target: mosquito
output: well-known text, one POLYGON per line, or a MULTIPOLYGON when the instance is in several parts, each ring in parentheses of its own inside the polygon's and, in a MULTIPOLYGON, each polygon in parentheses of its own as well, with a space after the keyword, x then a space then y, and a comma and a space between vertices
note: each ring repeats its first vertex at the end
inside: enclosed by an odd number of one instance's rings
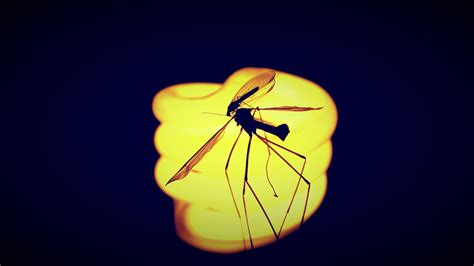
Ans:
POLYGON ((252 78, 245 83, 238 91, 228 106, 226 114, 230 118, 169 180, 166 185, 178 180, 184 179, 222 137, 226 128, 233 119, 241 128, 230 150, 225 167, 225 174, 235 209, 241 224, 244 249, 247 249, 244 234, 244 230, 242 224, 242 219, 230 181, 228 173, 229 164, 235 147, 239 140, 243 130, 249 135, 243 184, 242 197, 244 212, 251 249, 255 249, 248 220, 246 200, 245 195, 248 187, 266 218, 277 241, 280 239, 280 235, 288 214, 289 213, 302 179, 307 184, 307 188, 303 212, 301 217, 300 228, 304 221, 304 219, 311 187, 311 183, 303 176, 303 173, 307 158, 303 155, 272 141, 267 138, 267 133, 274 135, 283 141, 285 140, 290 131, 287 124, 283 124, 276 126, 262 119, 261 111, 276 111, 301 112, 319 110, 324 107, 311 107, 285 106, 261 108, 257 107, 255 108, 250 105, 262 97, 266 95, 275 87, 275 71, 268 71, 252 78), (268 176, 268 164, 271 152, 275 154, 288 166, 296 173, 299 178, 293 193, 286 212, 278 231, 275 228, 268 214, 249 181, 248 174, 248 167, 252 140, 254 136, 265 144, 267 148, 268 154, 266 166, 266 177, 273 190, 274 196, 278 196, 268 176), (275 149, 277 147, 286 151, 302 159, 303 163, 301 170, 299 171, 275 149), (258 134, 257 129, 263 131, 263 135, 258 134), (258 111, 258 117, 255 116, 258 111))

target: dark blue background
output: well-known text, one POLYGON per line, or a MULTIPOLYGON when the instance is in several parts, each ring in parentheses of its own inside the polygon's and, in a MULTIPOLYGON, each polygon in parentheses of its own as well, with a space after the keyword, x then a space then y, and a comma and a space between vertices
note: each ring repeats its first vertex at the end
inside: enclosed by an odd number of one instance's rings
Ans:
POLYGON ((2 84, 2 113, 7 115, 2 130, 9 135, 3 139, 7 153, 2 179, 7 181, 2 196, 0 264, 6 265, 163 265, 163 258, 174 264, 191 263, 251 264, 255 262, 287 265, 292 261, 317 265, 394 265, 417 264, 469 265, 474 263, 473 251, 472 206, 467 198, 472 184, 467 166, 469 99, 466 89, 471 86, 472 32, 468 33, 468 6, 463 4, 438 5, 432 4, 299 4, 287 3, 174 4, 130 5, 15 4, 2 8, 3 41, 6 45, 2 84), (334 137, 334 157, 330 168, 328 193, 319 211, 300 231, 276 244, 244 254, 225 256, 200 252, 182 242, 175 236, 171 200, 158 189, 153 178, 153 168, 158 157, 153 146, 153 134, 158 124, 151 112, 151 99, 160 89, 173 84, 198 81, 221 82, 235 70, 246 66, 268 67, 302 76, 318 83, 332 95, 338 107, 339 121, 334 137))

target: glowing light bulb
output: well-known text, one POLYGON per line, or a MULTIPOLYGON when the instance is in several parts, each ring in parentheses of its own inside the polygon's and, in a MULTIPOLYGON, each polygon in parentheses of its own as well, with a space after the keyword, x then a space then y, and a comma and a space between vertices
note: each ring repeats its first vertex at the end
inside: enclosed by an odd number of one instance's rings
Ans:
MULTIPOLYGON (((156 131, 154 142, 160 157, 155 168, 155 178, 160 188, 174 200, 176 230, 178 235, 189 244, 203 250, 222 253, 238 252, 250 248, 249 228, 255 248, 276 241, 275 235, 259 204, 250 193, 246 194, 247 220, 237 215, 224 171, 230 150, 241 128, 234 122, 230 123, 221 139, 192 170, 186 178, 165 186, 168 181, 185 162, 225 123, 229 120, 228 116, 211 115, 203 112, 225 114, 230 101, 246 81, 270 69, 246 68, 234 72, 223 84, 209 83, 191 83, 174 85, 160 91, 155 97, 153 103, 153 111, 156 117, 161 123, 156 131)), ((324 107, 320 110, 301 112, 277 111, 261 111, 262 119, 276 125, 285 123, 289 126, 290 132, 284 142, 274 135, 266 134, 269 140, 305 156, 306 160, 303 176, 312 183, 305 215, 305 220, 315 213, 324 198, 327 186, 327 172, 332 156, 331 138, 337 123, 337 113, 335 104, 327 92, 311 81, 283 72, 276 71, 274 89, 254 103, 252 107, 297 106, 324 107)), ((299 177, 285 162, 272 152, 269 160, 268 175, 279 197, 275 197, 266 176, 266 168, 268 149, 264 142, 254 138, 249 159, 249 180, 274 227, 278 230, 283 221, 298 181, 299 177)), ((234 150, 228 171, 237 206, 243 216, 242 190, 243 186, 245 161, 249 136, 244 132, 234 150)), ((282 229, 280 238, 299 228, 307 192, 307 185, 301 182, 282 229)), ((275 149, 296 169, 301 169, 304 161, 299 157, 276 147, 275 149)))

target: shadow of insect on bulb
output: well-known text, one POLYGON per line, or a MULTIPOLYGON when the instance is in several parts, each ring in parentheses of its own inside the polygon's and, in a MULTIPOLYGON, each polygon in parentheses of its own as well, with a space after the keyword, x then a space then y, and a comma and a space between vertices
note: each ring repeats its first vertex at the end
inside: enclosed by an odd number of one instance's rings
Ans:
POLYGON ((241 213, 238 208, 232 187, 229 179, 228 170, 233 151, 244 129, 248 133, 249 139, 247 149, 245 170, 243 184, 242 197, 245 217, 247 226, 246 230, 248 234, 252 250, 254 245, 248 220, 247 207, 245 196, 246 191, 248 187, 266 218, 273 232, 275 239, 279 240, 281 232, 291 208, 302 179, 306 183, 307 189, 303 212, 301 218, 300 227, 303 223, 311 187, 311 183, 303 176, 304 169, 306 162, 305 156, 289 149, 268 139, 266 133, 272 134, 279 137, 283 142, 290 132, 288 125, 284 124, 277 126, 263 120, 262 115, 262 111, 274 111, 297 112, 313 111, 322 109, 324 107, 309 107, 289 106, 269 107, 265 108, 253 107, 250 104, 269 93, 273 88, 275 84, 275 72, 271 71, 261 74, 247 81, 240 89, 233 98, 228 106, 226 115, 231 117, 169 180, 166 185, 178 180, 184 179, 221 138, 228 124, 234 119, 240 127, 240 131, 230 150, 225 167, 225 173, 235 209, 240 220, 244 249, 247 249, 245 241, 244 232, 241 213), (278 196, 268 176, 268 163, 272 152, 276 154, 282 161, 296 173, 299 178, 295 189, 293 193, 283 220, 278 230, 276 230, 265 209, 248 179, 248 167, 252 140, 254 135, 266 145, 268 153, 266 168, 266 177, 273 191, 275 197, 279 197, 278 196), (301 170, 299 171, 274 148, 277 148, 284 150, 302 159, 303 163, 301 170), (263 136, 257 133, 257 129, 263 130, 263 136), (249 108, 242 108, 243 104, 249 108))

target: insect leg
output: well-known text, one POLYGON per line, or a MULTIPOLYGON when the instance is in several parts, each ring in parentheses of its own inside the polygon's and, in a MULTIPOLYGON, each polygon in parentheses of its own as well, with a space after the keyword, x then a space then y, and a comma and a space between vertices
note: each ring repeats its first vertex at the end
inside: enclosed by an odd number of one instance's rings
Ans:
MULTIPOLYGON (((278 240, 279 238, 269 217, 264 207, 251 185, 248 181, 248 163, 250 155, 250 146, 252 138, 252 135, 250 135, 249 143, 247 152, 246 161, 245 176, 243 194, 244 197, 245 195, 245 190, 246 184, 250 189, 250 190, 255 198, 260 207, 264 214, 267 220, 270 225, 276 239, 278 240)), ((245 196, 244 199, 244 207, 246 212, 245 198, 245 196)), ((252 240, 251 238, 251 243, 253 246, 252 240)), ((248 224, 248 218, 247 220, 247 226, 248 224)), ((246 219, 247 217, 247 212, 246 214, 246 219)), ((250 230, 249 232, 249 237, 250 235, 250 230)))
POLYGON ((273 225, 268 215, 259 199, 254 190, 248 181, 247 179, 245 182, 249 187, 252 193, 257 201, 265 216, 270 225, 276 239, 277 240, 279 240, 279 237, 275 230, 273 225))
POLYGON ((245 198, 245 194, 246 186, 248 178, 248 166, 250 150, 252 138, 252 135, 250 134, 247 151, 246 158, 246 162, 245 171, 243 188, 242 195, 244 209, 248 232, 251 246, 252 249, 254 249, 254 247, 249 224, 248 220, 248 216, 245 198))
POLYGON ((310 192, 311 184, 303 175, 304 168, 306 163, 306 157, 287 148, 272 141, 265 139, 259 135, 255 134, 263 142, 276 154, 295 172, 299 175, 298 182, 294 191, 288 208, 283 221, 280 227, 278 235, 280 235, 288 214, 290 210, 294 200, 296 194, 300 184, 301 178, 308 186, 307 193, 306 195, 304 208, 300 224, 300 228, 304 221, 306 210, 310 192), (269 143, 270 143, 287 151, 305 160, 304 161, 301 172, 298 172, 285 158, 272 147, 269 143))
POLYGON ((240 214, 234 195, 232 187, 230 181, 228 173, 228 169, 232 154, 237 143, 240 137, 243 130, 243 128, 241 128, 239 133, 230 151, 225 168, 225 173, 227 181, 230 191, 235 209, 239 218, 239 220, 241 228, 243 245, 245 250, 247 249, 246 246, 245 240, 243 227, 241 218, 240 214))
MULTIPOLYGON (((274 187, 270 180, 268 172, 268 167, 270 159, 271 154, 270 149, 271 148, 267 147, 268 154, 266 164, 266 169, 265 167, 266 172, 266 176, 267 180, 273 191, 275 197, 279 197, 278 196, 274 187)), ((258 111, 260 119, 260 120, 264 121, 263 120, 259 107, 257 107, 256 110, 258 111)), ((267 136, 265 131, 263 131, 265 140, 267 140, 268 142, 267 136)))
MULTIPOLYGON (((303 176, 300 176, 294 191, 288 207, 278 233, 278 237, 281 233, 281 231, 283 227, 289 212, 292 206, 295 197, 299 187, 302 177, 303 176)), ((266 139, 264 140, 269 143, 270 143, 283 149, 303 159, 303 163, 301 171, 300 170, 301 175, 303 174, 306 162, 306 158, 305 156, 291 150, 270 140, 266 139)), ((303 214, 300 226, 301 226, 304 220, 304 216, 305 212, 303 214)), ((266 148, 270 149, 268 144, 266 148)))

